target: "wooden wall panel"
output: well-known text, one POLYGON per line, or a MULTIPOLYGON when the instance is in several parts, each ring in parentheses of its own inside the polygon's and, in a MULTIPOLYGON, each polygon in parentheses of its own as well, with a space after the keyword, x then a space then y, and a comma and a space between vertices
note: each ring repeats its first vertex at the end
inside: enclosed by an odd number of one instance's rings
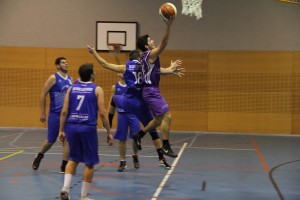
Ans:
MULTIPOLYGON (((186 131, 197 131, 263 133, 274 133, 287 134, 300 132, 300 103, 300 52, 243 52, 221 51, 165 51, 161 57, 162 67, 168 67, 171 60, 182 59, 183 65, 186 69, 186 75, 181 78, 174 76, 162 76, 160 88, 170 107, 172 116, 172 125, 171 130, 186 131)), ((13 47, 0 47, 0 71, 2 79, 0 81, 0 126, 33 127, 46 127, 39 122, 39 96, 44 83, 49 76, 56 72, 54 61, 56 57, 63 56, 67 58, 69 63, 69 73, 75 80, 78 76, 77 71, 79 66, 87 62, 94 63, 96 76, 96 83, 102 87, 105 93, 105 100, 107 105, 111 92, 111 87, 118 79, 115 73, 101 68, 86 49, 72 49, 13 47)), ((115 59, 110 53, 100 53, 109 62, 117 63, 115 59)), ((125 63, 128 53, 119 56, 121 63, 125 63)), ((116 128, 116 118, 112 127, 116 128)))
POLYGON ((295 134, 300 134, 300 52, 295 52, 294 55, 294 73, 293 92, 293 109, 292 114, 293 112, 292 123, 292 133, 295 134))
POLYGON ((46 63, 46 49, 44 48, 21 47, 1 47, 0 45, 0 68, 28 68, 33 69, 31 68, 37 69, 44 68, 46 63))
POLYGON ((286 114, 264 113, 243 113, 233 112, 235 113, 229 112, 209 112, 207 119, 208 122, 207 127, 208 125, 207 132, 223 132, 246 133, 254 133, 275 134, 291 134, 291 114, 286 114))

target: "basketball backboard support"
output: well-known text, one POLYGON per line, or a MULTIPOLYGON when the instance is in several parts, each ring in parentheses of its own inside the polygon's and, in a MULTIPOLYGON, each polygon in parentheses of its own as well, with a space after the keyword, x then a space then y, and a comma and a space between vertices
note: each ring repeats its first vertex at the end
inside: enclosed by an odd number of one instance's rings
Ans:
POLYGON ((138 23, 136 22, 124 22, 104 21, 97 21, 96 24, 96 50, 99 51, 103 51, 108 52, 110 51, 109 46, 111 44, 122 44, 122 51, 131 51, 136 49, 136 43, 138 31, 138 23))

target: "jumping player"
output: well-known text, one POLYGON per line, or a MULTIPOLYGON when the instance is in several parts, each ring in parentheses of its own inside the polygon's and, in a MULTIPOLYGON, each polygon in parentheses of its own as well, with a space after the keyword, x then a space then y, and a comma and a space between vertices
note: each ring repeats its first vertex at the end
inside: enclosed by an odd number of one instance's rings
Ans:
MULTIPOLYGON (((161 43, 156 47, 153 39, 152 39, 147 35, 140 36, 137 41, 137 47, 143 52, 142 57, 142 64, 144 72, 144 77, 145 85, 142 92, 143 98, 148 105, 152 114, 153 114, 155 123, 159 126, 160 125, 161 129, 163 144, 162 150, 164 154, 173 157, 177 157, 177 154, 174 153, 170 146, 169 140, 169 136, 171 121, 171 116, 167 102, 161 94, 159 88, 160 74, 165 74, 166 70, 160 66, 159 56, 167 46, 168 41, 170 33, 171 26, 174 20, 172 19, 166 22, 166 30, 161 43)), ((146 127, 137 133, 133 134, 134 140, 138 148, 141 149, 140 141, 147 131, 148 127, 146 127)), ((184 70, 182 67, 181 71, 177 74, 180 78, 183 74, 184 70)), ((151 122, 148 126, 152 126, 151 122)), ((177 61, 180 62, 180 66, 182 61, 177 61)))
MULTIPOLYGON (((130 60, 126 62, 126 65, 118 65, 109 63, 97 54, 96 50, 92 45, 88 45, 88 51, 93 55, 103 68, 108 69, 115 72, 123 74, 126 84, 128 87, 124 95, 114 96, 113 100, 118 107, 123 109, 127 112, 136 115, 139 120, 144 126, 151 122, 153 126, 147 126, 150 128, 144 131, 149 132, 153 142, 159 156, 159 165, 169 169, 171 168, 163 156, 161 149, 162 145, 159 137, 157 132, 155 128, 156 126, 155 121, 152 120, 153 118, 148 106, 144 101, 142 97, 143 77, 142 67, 140 62, 140 58, 141 54, 139 50, 134 50, 129 53, 130 60)), ((172 72, 177 74, 177 68, 178 66, 176 62, 172 62, 171 66, 168 68, 166 68, 166 72, 174 71, 172 72)))

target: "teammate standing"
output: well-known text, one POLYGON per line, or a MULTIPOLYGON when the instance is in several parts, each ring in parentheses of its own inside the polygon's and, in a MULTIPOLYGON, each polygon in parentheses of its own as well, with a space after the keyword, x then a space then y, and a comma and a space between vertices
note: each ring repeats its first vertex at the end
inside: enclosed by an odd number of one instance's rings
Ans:
MULTIPOLYGON (((40 163, 43 158, 45 153, 49 150, 56 141, 58 136, 60 119, 60 115, 63 105, 64 98, 67 90, 72 84, 72 78, 67 75, 68 69, 68 64, 66 58, 62 57, 59 57, 54 61, 58 71, 54 74, 49 77, 45 83, 41 94, 40 101, 41 114, 40 115, 40 120, 43 124, 46 120, 46 98, 49 93, 50 95, 50 106, 48 118, 48 134, 47 138, 43 143, 39 153, 34 160, 32 164, 32 168, 36 171, 39 167, 40 163)), ((61 166, 61 173, 65 173, 65 168, 68 161, 69 151, 69 146, 66 140, 63 146, 63 158, 61 166)))
MULTIPOLYGON (((128 136, 131 140, 132 138, 132 133, 140 130, 140 123, 136 116, 133 114, 127 112, 120 108, 116 107, 115 102, 114 104, 113 97, 116 95, 124 95, 128 87, 127 86, 124 79, 123 74, 119 73, 117 73, 117 74, 120 79, 116 84, 112 86, 112 94, 108 110, 108 116, 110 127, 112 127, 112 123, 115 112, 117 109, 118 117, 117 126, 116 131, 113 138, 119 140, 119 146, 120 164, 118 168, 118 172, 123 172, 127 166, 126 163, 126 144, 127 138, 128 136)), ((137 170, 140 166, 139 161, 137 153, 138 151, 135 145, 132 145, 133 149, 133 153, 132 155, 134 166, 137 170)))
POLYGON ((66 135, 69 142, 70 152, 69 160, 67 165, 64 180, 64 184, 60 194, 62 200, 70 200, 70 187, 73 176, 80 161, 86 164, 84 169, 80 200, 93 200, 88 197, 88 189, 93 179, 94 171, 94 165, 99 164, 97 126, 98 112, 104 127, 107 131, 107 138, 110 145, 112 145, 112 136, 110 129, 104 104, 104 93, 102 88, 92 83, 94 79, 93 64, 84 64, 80 66, 79 71, 80 80, 67 91, 63 107, 61 114, 59 134, 60 141, 64 141, 66 135))

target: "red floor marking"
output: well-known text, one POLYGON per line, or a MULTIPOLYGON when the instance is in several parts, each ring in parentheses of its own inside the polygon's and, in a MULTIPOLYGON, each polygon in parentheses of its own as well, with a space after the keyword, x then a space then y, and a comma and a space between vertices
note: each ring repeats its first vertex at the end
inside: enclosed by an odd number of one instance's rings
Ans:
POLYGON ((267 174, 269 173, 269 169, 261 152, 259 149, 259 148, 255 139, 256 138, 252 138, 252 144, 256 151, 258 155, 265 170, 267 174))

